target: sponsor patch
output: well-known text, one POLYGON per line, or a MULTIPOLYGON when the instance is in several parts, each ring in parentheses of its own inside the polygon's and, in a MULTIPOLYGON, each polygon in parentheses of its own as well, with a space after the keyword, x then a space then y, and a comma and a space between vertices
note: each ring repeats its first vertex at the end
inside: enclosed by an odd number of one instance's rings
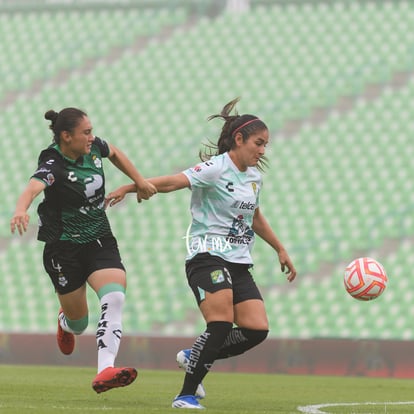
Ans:
POLYGON ((48 173, 50 174, 47 174, 46 180, 48 185, 50 186, 55 182, 55 178, 53 174, 52 173, 48 173))

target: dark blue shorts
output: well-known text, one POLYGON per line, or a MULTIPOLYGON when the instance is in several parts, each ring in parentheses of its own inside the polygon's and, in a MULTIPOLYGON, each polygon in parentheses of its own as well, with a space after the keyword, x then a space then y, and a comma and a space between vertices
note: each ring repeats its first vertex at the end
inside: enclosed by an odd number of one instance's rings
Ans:
POLYGON ((99 239, 95 241, 83 244, 77 244, 70 241, 59 241, 52 243, 47 243, 44 248, 43 255, 43 261, 44 267, 50 278, 56 290, 59 294, 64 294, 69 293, 79 288, 86 283, 87 279, 94 271, 109 268, 117 268, 125 271, 120 255, 116 239, 112 236, 99 239))
POLYGON ((205 291, 211 293, 224 289, 231 289, 233 293, 233 305, 247 300, 256 299, 263 300, 262 296, 249 270, 250 264, 242 264, 229 262, 218 256, 211 255, 208 253, 199 253, 190 260, 186 262, 186 271, 188 282, 194 294, 199 305, 204 298, 203 296, 205 291))

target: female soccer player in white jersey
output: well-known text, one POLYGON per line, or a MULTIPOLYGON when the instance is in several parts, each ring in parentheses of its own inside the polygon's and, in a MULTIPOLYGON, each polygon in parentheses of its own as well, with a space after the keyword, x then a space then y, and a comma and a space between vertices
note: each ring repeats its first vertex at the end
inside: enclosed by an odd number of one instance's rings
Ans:
MULTIPOLYGON (((259 209, 259 196, 262 186, 261 170, 265 163, 265 148, 269 139, 268 129, 263 121, 252 115, 230 115, 239 99, 235 99, 224 107, 220 115, 213 115, 208 119, 219 118, 225 120, 217 145, 208 146, 206 153, 200 155, 203 162, 176 175, 156 177, 148 179, 161 193, 187 188, 192 190, 191 205, 192 221, 187 241, 186 271, 188 282, 195 296, 207 326, 205 331, 196 340, 191 349, 182 350, 177 355, 177 361, 186 371, 183 387, 172 403, 173 408, 204 408, 198 401, 205 396, 202 382, 215 360, 239 355, 264 341, 268 333, 268 322, 263 300, 249 270, 253 263, 251 252, 256 234, 267 242, 277 253, 282 272, 286 272, 289 283, 296 278, 296 270, 286 250, 259 209)), ((113 205, 122 200, 127 192, 136 192, 135 184, 121 187, 107 196, 107 203, 113 205)))
POLYGON ((145 180, 122 151, 92 134, 92 125, 86 113, 78 108, 64 108, 59 113, 52 110, 46 112, 45 119, 51 121, 50 128, 53 133, 53 143, 41 152, 38 161, 38 166, 18 200, 10 223, 13 234, 17 229, 21 236, 27 229, 29 218, 27 211, 35 198, 43 191, 44 199, 38 206, 39 224, 38 240, 44 242, 43 264, 53 284, 61 306, 58 317, 57 342, 62 353, 69 355, 74 351, 75 336, 83 333, 88 325, 87 283, 96 293, 100 302, 101 312, 96 334, 98 353, 98 372, 92 383, 93 389, 98 393, 128 385, 134 381, 137 375, 136 369, 131 367, 113 367, 122 335, 122 315, 126 286, 126 275, 115 238, 105 212, 105 178, 102 159, 107 158, 139 187, 137 194, 139 201, 149 199, 156 191, 155 187, 145 180))

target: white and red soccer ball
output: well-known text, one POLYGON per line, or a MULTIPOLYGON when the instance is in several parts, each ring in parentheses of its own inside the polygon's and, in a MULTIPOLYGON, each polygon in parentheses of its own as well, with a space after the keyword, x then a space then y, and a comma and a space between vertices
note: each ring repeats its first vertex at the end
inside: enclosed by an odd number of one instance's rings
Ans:
POLYGON ((369 257, 362 257, 354 260, 347 266, 344 275, 344 282, 345 288, 350 295, 356 299, 363 301, 367 301, 375 299, 381 295, 386 288, 388 282, 388 278, 384 268, 377 260, 369 257))

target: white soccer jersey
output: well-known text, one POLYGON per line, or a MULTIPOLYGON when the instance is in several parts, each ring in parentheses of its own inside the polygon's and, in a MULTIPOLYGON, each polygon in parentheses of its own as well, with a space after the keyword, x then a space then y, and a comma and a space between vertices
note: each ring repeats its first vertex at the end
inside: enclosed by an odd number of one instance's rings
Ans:
POLYGON ((227 153, 212 157, 209 161, 201 163, 182 172, 189 178, 192 192, 191 205, 192 222, 186 238, 187 252, 187 260, 191 258, 197 253, 206 252, 219 256, 230 262, 252 264, 251 252, 254 242, 254 233, 252 229, 253 216, 259 204, 259 194, 262 184, 261 173, 254 167, 250 167, 244 172, 240 172, 227 153))

